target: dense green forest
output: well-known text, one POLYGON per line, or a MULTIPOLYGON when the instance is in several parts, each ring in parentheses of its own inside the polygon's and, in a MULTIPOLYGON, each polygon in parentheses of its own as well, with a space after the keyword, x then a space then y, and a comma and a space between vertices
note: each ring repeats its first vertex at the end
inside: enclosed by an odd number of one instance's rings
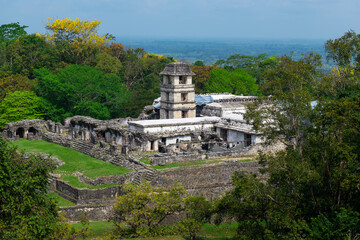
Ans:
MULTIPOLYGON (((202 223, 212 220, 218 223, 237 220, 237 239, 359 239, 360 235, 360 74, 360 35, 350 30, 339 38, 325 42, 326 57, 335 63, 335 67, 327 74, 322 71, 323 60, 319 54, 307 53, 295 60, 292 56, 270 57, 265 55, 249 56, 236 54, 218 61, 213 66, 205 66, 202 61, 195 62, 191 68, 197 74, 194 80, 197 93, 228 91, 237 94, 251 94, 260 96, 258 101, 249 106, 246 118, 256 129, 263 133, 266 145, 281 142, 286 148, 274 154, 261 152, 258 157, 267 181, 246 173, 235 173, 233 180, 234 189, 213 203, 208 202, 202 197, 189 197, 180 185, 166 191, 144 183, 141 187, 127 189, 127 194, 116 200, 115 212, 118 216, 113 238, 180 234, 194 239, 202 223), (185 212, 186 218, 173 226, 157 225, 165 215, 180 211, 185 212)), ((137 115, 144 105, 149 104, 158 96, 161 79, 158 74, 166 64, 176 59, 147 53, 142 49, 125 49, 121 43, 110 42, 114 38, 109 34, 99 36, 96 31, 99 23, 65 19, 48 21, 48 35, 26 34, 26 27, 17 23, 0 25, 0 80, 1 100, 0 107, 1 123, 29 118, 41 118, 62 121, 65 117, 77 114, 87 115, 103 119, 137 115)), ((55 168, 52 164, 35 157, 26 159, 0 138, 0 238, 67 239, 84 236, 84 232, 72 230, 58 215, 55 205, 44 196, 48 174, 55 168), (21 181, 22 176, 27 176, 26 181, 21 181)))
MULTIPOLYGON (((47 34, 26 34, 26 27, 16 23, 0 25, 0 95, 1 99, 0 114, 0 127, 3 127, 6 122, 10 122, 33 118, 50 119, 61 123, 66 117, 77 115, 85 115, 100 119, 110 119, 130 116, 137 117, 144 106, 152 104, 153 100, 160 96, 160 85, 162 80, 159 74, 167 64, 176 60, 170 57, 148 53, 141 48, 126 48, 120 43, 116 43, 114 38, 111 34, 99 35, 97 31, 101 22, 64 19, 49 19, 46 26, 47 34)), ((261 72, 275 64, 276 58, 261 54, 257 56, 247 56, 237 54, 223 60, 219 60, 211 66, 205 66, 202 61, 198 61, 193 64, 193 71, 197 74, 194 78, 197 93, 222 92, 229 92, 234 94, 255 95, 261 95, 257 84, 261 83, 261 72)))
POLYGON ((22 119, 37 118, 51 119, 55 121, 63 121, 66 117, 76 115, 86 115, 101 119, 107 119, 131 116, 136 118, 144 106, 151 104, 153 100, 159 96, 161 79, 159 72, 163 70, 166 64, 175 61, 170 57, 164 57, 146 52, 142 49, 125 49, 123 44, 112 42, 113 38, 109 33, 102 36, 96 33, 100 22, 96 21, 89 22, 78 20, 60 19, 49 21, 47 27, 48 35, 26 34, 26 27, 16 23, 0 25, 0 85, 2 107, 0 112, 1 126, 6 122, 17 121, 22 119))

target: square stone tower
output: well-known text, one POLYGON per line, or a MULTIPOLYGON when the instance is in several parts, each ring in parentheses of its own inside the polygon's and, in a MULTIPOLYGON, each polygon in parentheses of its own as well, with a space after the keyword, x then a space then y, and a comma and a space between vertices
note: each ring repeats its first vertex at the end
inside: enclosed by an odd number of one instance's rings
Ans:
POLYGON ((195 93, 194 88, 194 84, 192 84, 192 76, 196 74, 191 71, 189 64, 181 62, 174 62, 166 65, 165 69, 159 74, 163 76, 163 83, 161 86, 160 116, 160 119, 190 118, 196 117, 195 93))

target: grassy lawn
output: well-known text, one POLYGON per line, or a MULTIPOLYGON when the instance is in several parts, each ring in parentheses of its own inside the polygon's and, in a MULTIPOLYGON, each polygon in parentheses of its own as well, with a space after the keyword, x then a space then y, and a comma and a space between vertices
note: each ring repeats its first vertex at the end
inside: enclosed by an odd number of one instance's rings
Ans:
POLYGON ((144 157, 138 160, 148 165, 150 165, 151 161, 149 157, 144 157))
POLYGON ((61 197, 57 194, 53 192, 45 194, 51 198, 51 199, 55 200, 57 204, 55 204, 59 207, 75 206, 76 204, 73 203, 61 197))
POLYGON ((209 223, 204 224, 198 235, 206 239, 230 239, 235 236, 238 225, 235 221, 234 223, 226 223, 218 225, 207 224, 209 223))
POLYGON ((132 170, 111 164, 107 162, 96 159, 84 154, 68 148, 41 140, 37 140, 31 141, 24 139, 17 141, 11 142, 19 148, 27 152, 41 152, 50 154, 66 163, 57 169, 55 173, 60 174, 65 181, 71 182, 70 184, 76 187, 81 187, 96 188, 107 187, 104 185, 94 186, 90 186, 78 181, 76 176, 71 175, 75 172, 80 172, 86 176, 90 178, 95 178, 101 176, 121 175, 130 172, 132 170))
MULTIPOLYGON (((105 236, 114 229, 114 226, 112 222, 104 221, 100 221, 98 222, 90 222, 89 224, 90 234, 89 239, 95 238, 98 237, 103 237, 105 236)), ((82 227, 81 223, 75 223, 71 225, 71 226, 76 229, 81 229, 82 227)))
MULTIPOLYGON (((204 224, 202 228, 198 234, 199 238, 197 239, 206 239, 219 240, 232 239, 236 233, 236 229, 238 225, 237 223, 223 223, 225 224, 216 225, 208 224, 204 224)), ((114 228, 113 222, 103 221, 98 222, 89 222, 90 234, 89 239, 99 237, 103 237, 110 233, 114 228)), ((165 237, 142 238, 135 238, 141 240, 153 240, 157 239, 166 240, 184 240, 185 238, 178 236, 163 236, 165 237)), ((79 229, 82 227, 80 223, 71 224, 75 229, 79 229)))
MULTIPOLYGON (((158 169, 165 169, 178 167, 187 166, 193 166, 207 164, 218 163, 226 161, 227 160, 221 159, 208 159, 204 160, 199 160, 184 162, 180 162, 167 164, 163 166, 151 166, 151 168, 158 169)), ((245 159, 238 159, 237 161, 247 162, 248 161, 252 161, 252 159, 247 158, 245 159)))

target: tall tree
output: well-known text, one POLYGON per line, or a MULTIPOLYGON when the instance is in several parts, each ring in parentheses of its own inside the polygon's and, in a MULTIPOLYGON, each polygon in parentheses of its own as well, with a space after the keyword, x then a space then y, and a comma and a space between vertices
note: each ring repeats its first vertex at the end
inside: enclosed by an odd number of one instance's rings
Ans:
POLYGON ((55 67, 56 62, 58 59, 57 55, 53 48, 41 37, 34 34, 30 35, 25 35, 20 37, 14 42, 8 46, 7 51, 7 60, 9 68, 13 73, 18 73, 29 77, 30 78, 34 78, 33 71, 38 68, 45 67, 52 69, 55 67))
POLYGON ((91 43, 102 44, 114 38, 111 35, 107 34, 100 36, 97 32, 97 27, 100 25, 101 21, 95 19, 95 20, 90 22, 86 20, 79 20, 78 18, 74 19, 69 18, 61 19, 55 19, 49 18, 47 22, 46 28, 51 32, 45 36, 50 40, 55 41, 62 41, 62 40, 77 44, 84 43, 91 43))
POLYGON ((275 68, 269 69, 264 75, 264 82, 261 86, 261 92, 271 96, 271 98, 267 97, 260 99, 250 110, 248 116, 253 122, 255 129, 261 131, 268 142, 280 141, 286 144, 294 144, 297 149, 301 149, 304 143, 303 138, 304 130, 308 124, 304 119, 309 119, 311 112, 311 101, 315 100, 314 90, 316 87, 316 81, 319 75, 316 68, 321 64, 319 55, 310 54, 298 61, 291 60, 291 57, 285 56, 279 59, 275 68))
POLYGON ((55 203, 45 195, 48 183, 49 172, 55 169, 55 165, 49 160, 44 160, 38 157, 25 158, 2 138, 0 138, 0 224, 0 239, 41 239, 50 238, 55 235, 54 233, 59 230, 60 224, 58 225, 59 215, 55 203))
POLYGON ((71 63, 84 64, 92 60, 98 51, 114 38, 111 34, 99 35, 97 31, 101 21, 94 19, 96 20, 91 21, 67 18, 61 19, 55 19, 49 18, 47 22, 46 28, 49 32, 48 34, 44 35, 48 41, 54 43, 57 47, 63 59, 64 60, 71 63))
POLYGON ((79 114, 80 115, 85 115, 100 119, 105 119, 116 118, 126 116, 124 109, 124 104, 128 102, 131 95, 131 91, 127 90, 123 84, 121 79, 114 75, 108 75, 102 72, 88 66, 75 65, 71 65, 63 69, 56 75, 45 69, 41 69, 36 71, 39 80, 36 89, 37 94, 47 99, 50 103, 63 111, 62 119, 68 116, 79 114))
POLYGON ((106 73, 111 74, 118 75, 123 67, 121 62, 120 61, 117 57, 114 57, 107 53, 103 52, 96 55, 96 64, 95 68, 106 73))
POLYGON ((118 197, 114 209, 114 223, 117 228, 115 231, 117 235, 130 237, 143 236, 156 236, 160 235, 166 230, 166 226, 161 226, 160 223, 168 216, 182 211, 183 207, 184 197, 187 191, 179 184, 177 184, 169 190, 165 190, 164 188, 156 188, 148 183, 144 183, 137 187, 127 187, 126 190, 127 193, 118 197))
POLYGON ((282 57, 278 62, 276 67, 267 71, 265 75, 263 86, 264 91, 273 95, 262 100, 249 107, 249 113, 246 117, 258 130, 262 131, 265 138, 265 145, 280 141, 285 144, 285 148, 274 154, 260 154, 259 159, 264 168, 260 171, 266 174, 267 181, 263 182, 250 175, 242 174, 235 175, 234 182, 235 188, 218 203, 218 210, 221 215, 223 208, 230 217, 235 217, 239 222, 238 232, 246 239, 285 239, 310 238, 320 236, 316 239, 325 239, 329 236, 337 236, 340 240, 360 234, 360 229, 353 226, 360 209, 356 202, 360 195, 360 191, 357 185, 359 181, 358 170, 360 166, 359 152, 360 146, 358 139, 360 135, 360 101, 358 95, 339 99, 327 99, 319 98, 317 93, 320 76, 317 72, 317 67, 320 63, 318 56, 310 54, 297 62, 288 57, 282 57), (317 99, 316 104, 310 102, 317 99), (338 232, 331 235, 330 231, 338 232))
POLYGON ((1 78, 0 79, 0 100, 1 100, 7 95, 5 94, 11 93, 17 91, 32 91, 35 81, 30 79, 25 76, 18 74, 14 74, 16 75, 11 75, 1 78))
POLYGON ((198 93, 205 93, 205 84, 209 81, 210 77, 210 71, 218 67, 214 66, 201 66, 193 65, 195 66, 191 66, 191 70, 197 75, 193 76, 193 84, 195 84, 195 92, 198 93))
POLYGON ((226 69, 215 69, 211 70, 210 75, 209 81, 205 83, 204 87, 205 91, 209 93, 213 92, 218 93, 222 93, 226 92, 238 95, 257 95, 259 94, 257 85, 254 78, 249 75, 245 70, 239 68, 234 71, 229 73, 226 69))
POLYGON ((341 98, 347 96, 352 96, 356 95, 359 90, 360 76, 360 35, 356 34, 354 31, 350 30, 341 37, 333 40, 331 39, 327 41, 325 45, 325 49, 327 53, 327 59, 337 64, 337 65, 322 83, 321 88, 323 89, 322 94, 328 97, 335 98, 341 98))
POLYGON ((15 91, 15 92, 7 94, 5 98, 0 102, 0 127, 4 127, 5 123, 18 121, 26 119, 43 119, 44 114, 45 115, 43 107, 44 105, 43 99, 39 97, 33 92, 25 92, 15 91))
POLYGON ((24 30, 29 26, 21 26, 18 21, 17 23, 4 24, 0 26, 0 44, 3 43, 7 43, 13 41, 14 41, 18 38, 23 35, 25 35, 28 33, 24 30))
POLYGON ((276 63, 276 57, 269 57, 265 54, 260 54, 257 56, 249 56, 237 54, 228 57, 226 60, 222 59, 218 60, 214 65, 225 68, 226 69, 231 72, 232 71, 239 68, 246 70, 252 77, 256 79, 256 83, 258 84, 262 82, 262 73, 267 69, 274 67, 276 63))
POLYGON ((325 49, 327 53, 327 59, 335 62, 338 66, 342 67, 349 66, 353 64, 359 69, 360 65, 360 36, 351 30, 346 32, 343 36, 337 39, 332 40, 332 39, 328 40, 325 45, 325 49))
POLYGON ((7 53, 7 49, 9 45, 21 36, 22 36, 27 34, 25 30, 26 27, 27 29, 27 26, 22 26, 18 23, 11 23, 9 24, 4 24, 0 26, 0 69, 7 70, 9 70, 11 64, 12 63, 8 61, 9 57, 9 53, 7 53))

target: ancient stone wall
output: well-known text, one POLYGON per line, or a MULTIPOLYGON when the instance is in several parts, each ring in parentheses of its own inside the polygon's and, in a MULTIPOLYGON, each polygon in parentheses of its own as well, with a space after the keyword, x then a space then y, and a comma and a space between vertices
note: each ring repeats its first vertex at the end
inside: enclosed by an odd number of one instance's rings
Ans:
MULTIPOLYGON (((217 106, 212 106, 210 103, 209 105, 205 105, 202 109, 202 112, 201 110, 200 115, 205 116, 212 116, 221 117, 222 115, 222 111, 221 107, 217 106)), ((215 105, 214 103, 213 105, 215 105)))
POLYGON ((119 186, 112 186, 107 188, 101 189, 80 189, 72 186, 60 180, 56 180, 56 193, 57 193, 64 198, 72 202, 80 205, 83 204, 95 204, 114 203, 115 197, 123 194, 122 188, 119 186))
MULTIPOLYGON (((228 161, 223 163, 192 167, 182 167, 161 171, 149 181, 154 185, 160 187, 171 187, 176 182, 180 182, 191 196, 202 195, 211 201, 221 196, 224 192, 233 188, 232 183, 232 177, 235 171, 244 171, 258 173, 260 166, 257 161, 249 162, 228 161)), ((98 221, 107 220, 112 217, 112 207, 115 202, 116 196, 123 194, 120 186, 116 186, 103 189, 81 189, 75 188, 61 181, 57 180, 56 185, 58 194, 63 197, 79 205, 76 206, 59 208, 65 212, 65 216, 71 221, 78 221, 79 216, 87 211, 87 217, 92 221, 98 221)))
POLYGON ((260 166, 257 161, 247 162, 241 162, 235 161, 233 162, 225 162, 220 164, 216 164, 201 166, 200 165, 192 167, 180 167, 163 171, 159 171, 157 176, 153 179, 152 184, 166 187, 172 186, 176 181, 179 182, 188 190, 189 194, 194 196, 199 195, 204 195, 209 201, 219 197, 226 191, 232 189, 232 177, 235 171, 245 171, 258 173, 260 166))
POLYGON ((107 120, 99 120, 88 117, 80 116, 75 116, 65 119, 65 127, 69 130, 69 134, 75 139, 80 139, 84 141, 96 144, 102 141, 112 145, 121 146, 131 151, 148 151, 152 150, 147 148, 149 143, 158 139, 148 134, 140 133, 128 129, 128 121, 135 120, 137 119, 125 118, 107 120))
POLYGON ((113 149, 107 146, 100 147, 100 145, 96 145, 89 142, 83 141, 79 139, 73 139, 66 135, 62 135, 54 133, 43 133, 43 139, 46 141, 61 145, 75 150, 83 153, 90 156, 116 165, 135 170, 145 168, 146 166, 145 164, 137 160, 124 155, 120 152, 113 149))
POLYGON ((201 154, 197 153, 197 154, 182 152, 178 152, 180 153, 170 154, 157 154, 152 158, 151 159, 151 165, 156 166, 163 166, 163 165, 172 163, 177 162, 184 162, 191 161, 202 160, 206 158, 206 154, 201 154))
POLYGON ((108 204, 106 205, 81 205, 65 207, 60 207, 60 212, 64 212, 65 213, 65 217, 71 222, 77 222, 79 221, 79 217, 85 213, 86 211, 86 217, 91 221, 104 221, 109 220, 112 216, 113 210, 113 206, 108 204))
POLYGON ((256 145, 252 145, 248 147, 244 147, 243 145, 238 145, 232 148, 221 147, 215 144, 214 144, 209 151, 203 151, 199 150, 196 152, 191 151, 185 152, 166 153, 160 154, 155 154, 151 159, 151 165, 163 165, 172 163, 177 162, 184 162, 200 160, 207 159, 212 159, 230 157, 236 157, 253 156, 258 154, 260 147, 256 145))

